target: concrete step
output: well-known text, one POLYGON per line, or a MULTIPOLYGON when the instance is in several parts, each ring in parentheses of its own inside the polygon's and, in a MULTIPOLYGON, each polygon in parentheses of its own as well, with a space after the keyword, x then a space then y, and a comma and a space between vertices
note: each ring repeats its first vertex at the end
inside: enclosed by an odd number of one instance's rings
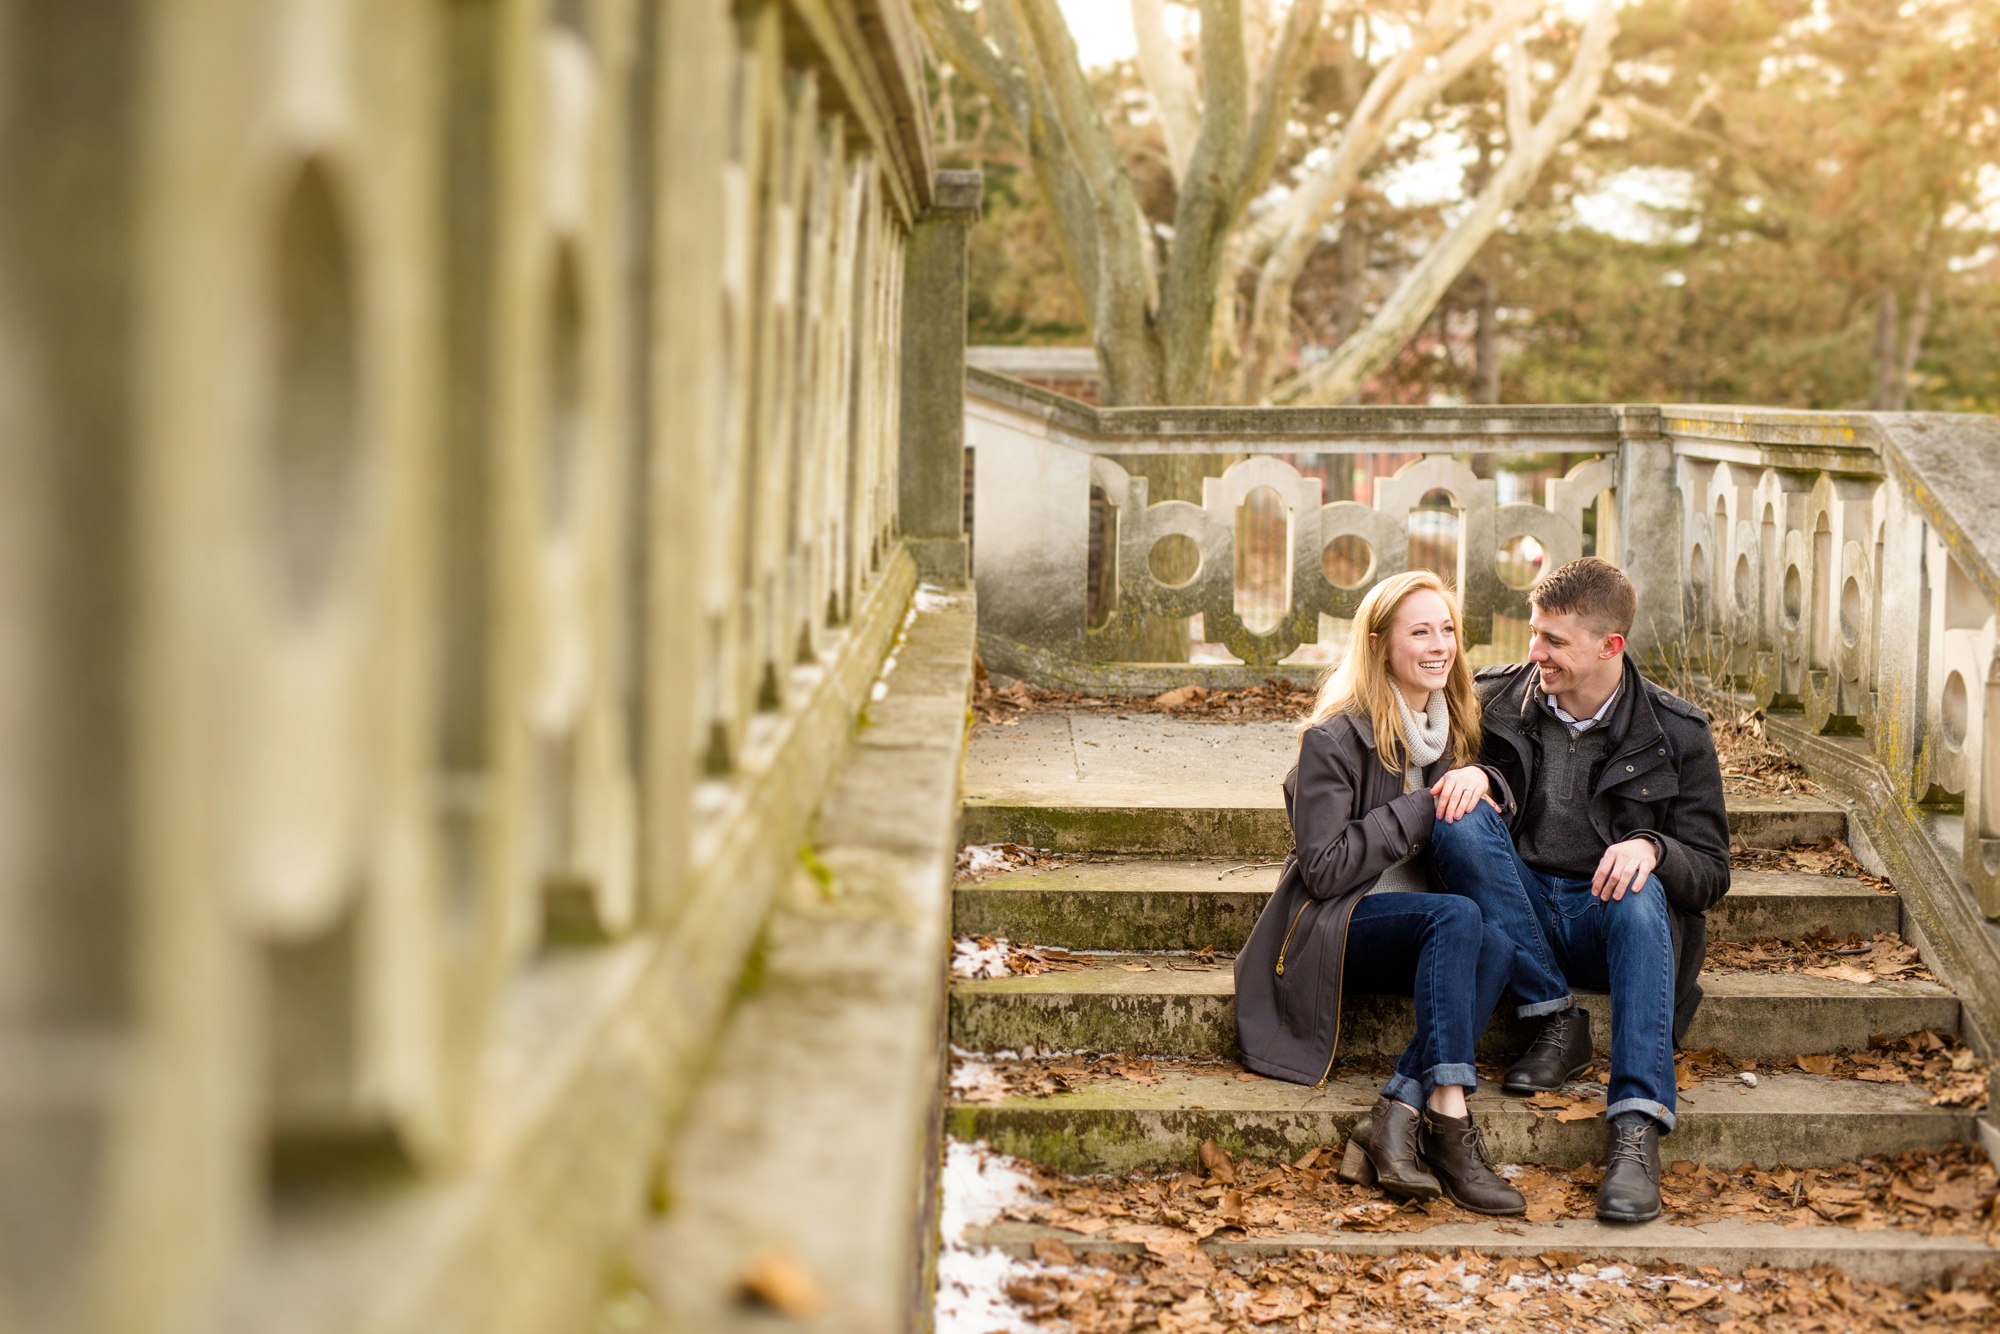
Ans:
MULTIPOLYGON (((1083 863, 1049 870, 1002 875, 984 884, 960 886, 954 893, 953 929, 956 935, 991 935, 1067 949, 1124 951, 1216 949, 1232 953, 1241 947, 1275 885, 1280 867, 1223 859, 1165 861, 1148 859, 1083 863)), ((1899 930, 1900 905, 1897 898, 1851 879, 1796 873, 1738 871, 1733 874, 1731 891, 1708 915, 1711 940, 1791 939, 1825 930, 1839 937, 1899 930)))
MULTIPOLYGON (((1313 1144, 1340 1144, 1376 1099, 1381 1080, 1365 1076, 1337 1077, 1322 1089, 1263 1079, 1246 1081, 1229 1072, 1164 1070, 1157 1085, 1110 1081, 1047 1097, 1013 1097, 997 1103, 952 1103, 947 1115, 948 1133, 1063 1172, 1081 1174, 1193 1165, 1201 1142, 1212 1139, 1238 1157, 1294 1159, 1313 1144)), ((1930 1106, 1921 1088, 1788 1073, 1762 1075, 1756 1088, 1713 1079, 1678 1094, 1677 1127, 1663 1146, 1664 1156, 1727 1170, 1751 1161, 1761 1166, 1827 1166, 1877 1154, 1936 1148, 1975 1136, 1975 1114, 1930 1106)), ((1494 1160, 1571 1167, 1604 1160, 1608 1131, 1601 1118, 1564 1122, 1490 1089, 1469 1100, 1494 1160)))
MULTIPOLYGON (((1227 964, 1203 966, 1187 958, 1102 956, 1087 969, 987 980, 959 980, 951 988, 951 1038, 959 1047, 977 1051, 1019 1050, 1027 1046, 1167 1055, 1233 1055, 1236 1051, 1232 972, 1227 964), (1150 963, 1151 971, 1125 971, 1141 962, 1150 963)), ((1866 986, 1794 974, 1704 973, 1705 998, 1685 1041, 1689 1048, 1719 1047, 1730 1055, 1771 1062, 1842 1047, 1864 1047, 1871 1033, 1897 1036, 1927 1027, 1955 1032, 1960 1008, 1953 993, 1931 982, 1885 981, 1866 986)), ((1355 996, 1343 1005, 1340 1046, 1342 1056, 1395 1055, 1405 1046, 1415 1020, 1407 997, 1355 996)), ((1481 1055, 1504 1060, 1522 1050, 1534 1032, 1532 1023, 1497 1018, 1478 1046, 1481 1055)), ((1585 994, 1578 999, 1591 1013, 1598 1051, 1609 1051, 1609 997, 1585 994)))
MULTIPOLYGON (((1604 1225, 1588 1219, 1538 1223, 1497 1219, 1467 1224, 1442 1224, 1414 1233, 1335 1232, 1322 1234, 1294 1233, 1272 1237, 1214 1236, 1200 1246, 1220 1262, 1249 1257, 1277 1257, 1305 1249, 1356 1256, 1386 1256, 1410 1252, 1447 1257, 1468 1246, 1490 1259, 1564 1253, 1591 1260, 1635 1264, 1659 1261, 1688 1270, 1707 1265, 1730 1274, 1754 1267, 1806 1270, 1822 1264, 1838 1266, 1853 1277, 1914 1291, 1937 1285, 1947 1270, 1966 1270, 1991 1264, 1996 1252, 1972 1236, 1931 1237, 1910 1229, 1861 1230, 1828 1225, 1795 1228, 1776 1223, 1721 1221, 1696 1227, 1660 1221, 1638 1226, 1604 1225)), ((1141 1253, 1146 1238, 1171 1232, 1154 1224, 1115 1227, 1092 1238, 1035 1223, 1003 1222, 966 1230, 967 1243, 996 1249, 1020 1259, 1033 1258, 1035 1242, 1045 1237, 1061 1241, 1080 1257, 1141 1253)))
MULTIPOLYGON (((968 790, 963 804, 961 839, 968 844, 1009 842, 1066 852, 1090 852, 1169 857, 1283 858, 1293 842, 1279 789, 1239 785, 1078 783, 1064 787, 1048 784, 968 790)), ((1804 797, 1732 801, 1728 810, 1731 837, 1746 846, 1778 847, 1846 836, 1846 811, 1834 803, 1804 797)))

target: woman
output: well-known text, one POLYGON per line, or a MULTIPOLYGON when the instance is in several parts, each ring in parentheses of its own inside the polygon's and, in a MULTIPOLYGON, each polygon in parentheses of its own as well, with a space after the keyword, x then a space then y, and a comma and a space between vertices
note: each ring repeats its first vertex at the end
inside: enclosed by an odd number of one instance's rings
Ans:
POLYGON ((1284 784, 1296 848, 1236 964, 1236 1005, 1244 1065, 1262 1074, 1301 1083, 1325 1083, 1337 1049, 1342 994, 1389 993, 1414 996, 1417 1028, 1375 1106, 1351 1135, 1340 1177, 1422 1200, 1446 1194, 1463 1207, 1486 1214, 1519 1214, 1526 1201, 1492 1169, 1464 1098, 1475 1085, 1474 1048, 1510 978, 1513 947, 1467 897, 1426 891, 1433 820, 1456 821, 1489 797, 1488 776, 1473 763, 1480 746, 1479 708, 1457 638, 1460 620, 1455 598, 1434 574, 1416 570, 1384 579, 1366 594, 1355 616, 1353 647, 1323 685, 1315 710, 1302 727, 1299 759, 1284 784))

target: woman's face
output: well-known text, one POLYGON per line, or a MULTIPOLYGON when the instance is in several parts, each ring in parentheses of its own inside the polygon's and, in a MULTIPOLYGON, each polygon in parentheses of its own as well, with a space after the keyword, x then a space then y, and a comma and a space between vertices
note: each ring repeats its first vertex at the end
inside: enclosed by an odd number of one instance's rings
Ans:
POLYGON ((1427 699, 1429 692, 1443 688, 1458 650, 1455 628, 1446 600, 1432 589, 1420 589, 1403 600, 1394 615, 1387 637, 1386 667, 1390 678, 1403 690, 1407 701, 1427 699))

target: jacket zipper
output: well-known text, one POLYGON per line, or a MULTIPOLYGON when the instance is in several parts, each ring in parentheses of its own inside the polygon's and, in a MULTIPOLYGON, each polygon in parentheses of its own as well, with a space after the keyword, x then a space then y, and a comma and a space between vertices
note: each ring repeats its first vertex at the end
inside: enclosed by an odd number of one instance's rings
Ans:
MULTIPOLYGON (((1337 1056, 1339 1035, 1344 1008, 1344 1004, 1336 1003, 1335 1026, 1326 1067, 1321 1078, 1315 1087, 1323 1089, 1329 1081, 1332 1067, 1337 1056)), ((1344 938, 1342 967, 1344 972, 1345 939, 1344 938)))
MULTIPOLYGON (((1320 1074, 1320 1081, 1313 1088, 1326 1088, 1326 1081, 1334 1077, 1334 1056, 1340 1055, 1340 1011, 1337 1007, 1334 1011, 1334 1044, 1326 1049, 1326 1070, 1320 1074)), ((1284 929, 1284 944, 1278 945, 1278 976, 1284 976, 1284 953, 1292 947, 1292 932, 1298 931, 1298 919, 1306 915, 1306 910, 1315 902, 1309 898, 1292 915, 1292 923, 1284 929)))
POLYGON ((1308 897, 1295 914, 1282 943, 1275 967, 1275 976, 1282 977, 1285 970, 1285 955, 1294 932, 1303 913, 1315 900, 1308 897))

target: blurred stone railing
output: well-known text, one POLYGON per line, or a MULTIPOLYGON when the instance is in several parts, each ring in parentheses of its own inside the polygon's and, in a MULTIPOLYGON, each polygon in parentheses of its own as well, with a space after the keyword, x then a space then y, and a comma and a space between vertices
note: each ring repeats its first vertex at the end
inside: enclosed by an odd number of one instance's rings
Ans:
POLYGON ((637 1223, 655 1163, 905 612, 924 560, 948 574, 956 530, 957 440, 945 451, 947 528, 909 528, 900 454, 905 275, 927 230, 960 247, 978 180, 939 183, 930 157, 917 28, 905 2, 683 4, 646 0, 54 5, 0 19, 0 669, 0 1326, 13 1331, 585 1329, 614 1245, 637 1223))

